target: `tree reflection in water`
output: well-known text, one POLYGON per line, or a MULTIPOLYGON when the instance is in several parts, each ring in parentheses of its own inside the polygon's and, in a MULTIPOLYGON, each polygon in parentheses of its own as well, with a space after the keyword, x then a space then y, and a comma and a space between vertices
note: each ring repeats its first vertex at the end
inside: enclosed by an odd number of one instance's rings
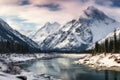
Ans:
POLYGON ((105 80, 120 80, 118 76, 118 72, 112 71, 106 71, 108 70, 104 71, 105 73, 105 80))

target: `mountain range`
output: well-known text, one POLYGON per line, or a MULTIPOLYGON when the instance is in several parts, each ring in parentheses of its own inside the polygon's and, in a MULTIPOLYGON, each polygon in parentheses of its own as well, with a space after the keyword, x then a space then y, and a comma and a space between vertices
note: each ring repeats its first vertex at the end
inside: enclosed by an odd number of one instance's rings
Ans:
POLYGON ((83 13, 78 19, 74 19, 68 22, 63 26, 56 22, 52 23, 47 23, 41 28, 35 32, 31 35, 27 37, 23 35, 17 31, 11 28, 6 22, 1 19, 0 20, 0 41, 12 41, 17 42, 24 45, 25 44, 28 46, 31 51, 33 50, 34 52, 34 49, 39 50, 46 52, 52 51, 65 52, 82 52, 87 50, 91 48, 91 47, 95 42, 100 40, 107 36, 109 33, 113 32, 116 28, 120 27, 120 22, 117 21, 111 18, 104 13, 100 10, 92 6, 89 6, 88 8, 83 11, 83 13))
MULTIPOLYGON (((97 41, 103 38, 109 34, 109 33, 114 31, 116 28, 120 27, 120 23, 117 21, 111 18, 104 13, 100 10, 92 6, 91 6, 84 10, 84 11, 82 15, 77 19, 72 20, 68 22, 62 27, 60 29, 57 25, 56 27, 58 27, 57 29, 50 25, 49 29, 47 30, 46 30, 46 26, 43 27, 36 32, 40 34, 41 35, 35 34, 33 40, 36 41, 36 39, 38 44, 39 42, 39 45, 42 51, 52 51, 69 52, 79 52, 84 51, 88 49, 97 41), (50 32, 49 34, 49 30, 52 32, 51 34, 50 32), (44 36, 44 38, 42 37, 40 36, 44 36)), ((46 25, 49 26, 49 24, 46 25)))

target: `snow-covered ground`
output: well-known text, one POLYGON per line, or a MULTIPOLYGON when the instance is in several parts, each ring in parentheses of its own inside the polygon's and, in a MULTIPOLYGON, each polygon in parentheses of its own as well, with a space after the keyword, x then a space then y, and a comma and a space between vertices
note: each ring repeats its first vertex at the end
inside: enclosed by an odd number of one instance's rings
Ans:
POLYGON ((50 58, 54 58, 58 56, 57 54, 51 54, 53 55, 49 54, 36 54, 38 53, 30 54, 17 54, 13 53, 15 54, 1 54, 0 56, 0 60, 2 60, 6 62, 6 63, 13 62, 21 62, 30 60, 41 59, 50 58))
POLYGON ((0 80, 20 80, 22 79, 18 79, 17 76, 20 76, 28 78, 26 79, 29 80, 62 80, 57 78, 56 77, 44 74, 40 73, 42 74, 37 74, 30 72, 25 71, 18 67, 20 66, 16 65, 20 62, 24 62, 27 61, 41 59, 39 60, 44 59, 49 59, 58 57, 73 58, 82 58, 86 56, 86 55, 89 56, 89 54, 52 54, 54 53, 50 54, 36 54, 38 53, 32 54, 17 54, 13 53, 15 54, 0 54, 0 80))
POLYGON ((1 72, 0 73, 0 80, 22 80, 17 78, 16 77, 16 76, 9 74, 1 72))
POLYGON ((120 54, 110 54, 110 53, 106 55, 102 54, 98 54, 94 56, 90 55, 90 54, 83 57, 84 58, 79 59, 79 61, 75 61, 76 64, 82 64, 90 67, 95 69, 104 70, 113 70, 120 71, 119 69, 120 67, 120 54))
POLYGON ((61 80, 59 79, 58 79, 53 76, 48 75, 44 74, 37 74, 30 72, 25 71, 19 68, 19 66, 16 66, 16 62, 22 62, 31 60, 44 59, 48 58, 46 59, 58 57, 59 56, 55 54, 49 55, 51 54, 0 54, 0 80, 23 80, 16 77, 19 76, 26 77, 27 79, 28 80, 61 80), (18 74, 17 72, 15 75, 15 73, 16 71, 21 72, 18 74), (11 72, 14 71, 15 71, 15 72, 11 72), (13 70, 10 70, 11 69, 13 70))
POLYGON ((25 72, 19 75, 14 75, 1 72, 0 73, 0 80, 23 80, 18 78, 16 78, 20 76, 28 78, 25 80, 60 80, 62 79, 53 78, 55 77, 51 76, 43 74, 39 75, 40 74, 36 74, 29 72, 30 73, 26 72, 25 72))

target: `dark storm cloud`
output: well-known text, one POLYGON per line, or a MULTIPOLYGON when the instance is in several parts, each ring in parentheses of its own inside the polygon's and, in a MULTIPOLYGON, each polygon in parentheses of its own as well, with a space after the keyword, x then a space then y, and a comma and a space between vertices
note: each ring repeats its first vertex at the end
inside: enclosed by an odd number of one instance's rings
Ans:
POLYGON ((77 1, 83 2, 85 2, 83 3, 90 1, 88 0, 79 0, 77 1))
POLYGON ((112 6, 116 7, 120 7, 120 0, 110 0, 113 2, 112 6))
POLYGON ((29 0, 20 0, 17 4, 21 6, 27 5, 31 5, 30 4, 29 0))
POLYGON ((95 0, 95 3, 103 6, 118 7, 120 7, 120 0, 95 0))
POLYGON ((59 4, 51 3, 47 4, 37 5, 35 6, 41 8, 46 8, 51 11, 57 11, 61 10, 61 8, 59 4))

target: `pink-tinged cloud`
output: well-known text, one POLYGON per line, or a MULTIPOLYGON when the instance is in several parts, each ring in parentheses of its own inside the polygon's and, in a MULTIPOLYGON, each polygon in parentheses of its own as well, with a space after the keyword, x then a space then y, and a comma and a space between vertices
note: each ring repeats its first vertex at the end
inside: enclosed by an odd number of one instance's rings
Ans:
MULTIPOLYGON (((114 18, 117 18, 112 16, 117 16, 118 19, 120 15, 119 12, 120 14, 120 8, 109 8, 111 7, 107 6, 108 7, 100 5, 96 4, 95 0, 0 0, 0 16, 16 16, 21 19, 25 19, 26 24, 27 23, 31 23, 36 24, 37 28, 39 28, 43 26, 46 22, 56 22, 54 21, 61 23, 59 24, 64 24, 69 21, 73 19, 78 19, 83 12, 87 7, 93 5, 91 6, 96 6, 98 8, 102 10, 106 13, 114 18), (109 12, 112 12, 112 14, 109 14, 109 12)), ((13 20, 8 17, 7 21, 9 21, 7 22, 16 29, 21 29, 19 24, 12 21, 13 20), (20 27, 18 28, 16 28, 16 25, 18 24, 18 26, 17 27, 20 27)), ((111 1, 110 1, 105 4, 107 5, 111 4, 111 1)), ((34 25, 33 27, 35 27, 34 25)))

